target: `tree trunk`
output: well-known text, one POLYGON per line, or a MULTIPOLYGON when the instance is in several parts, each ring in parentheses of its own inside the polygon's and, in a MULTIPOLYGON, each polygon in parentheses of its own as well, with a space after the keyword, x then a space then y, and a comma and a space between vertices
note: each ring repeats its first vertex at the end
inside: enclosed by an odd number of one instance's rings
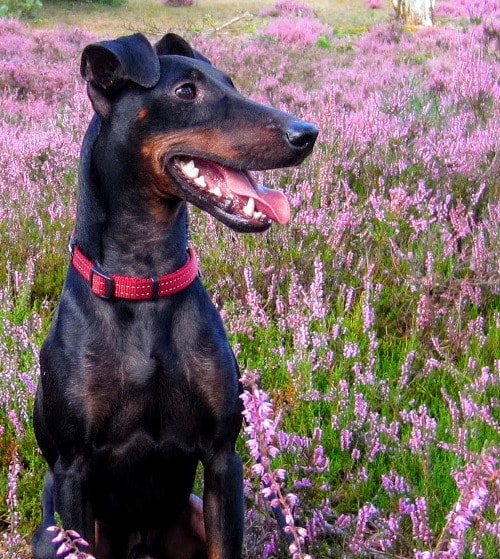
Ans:
POLYGON ((394 7, 398 19, 400 19, 406 23, 412 25, 416 25, 433 26, 433 11, 435 3, 435 0, 393 0, 394 7))

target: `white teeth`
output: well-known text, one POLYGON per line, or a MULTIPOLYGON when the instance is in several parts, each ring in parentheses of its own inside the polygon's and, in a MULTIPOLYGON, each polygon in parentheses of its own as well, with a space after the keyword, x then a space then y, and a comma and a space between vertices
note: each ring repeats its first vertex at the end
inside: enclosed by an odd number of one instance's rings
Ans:
POLYGON ((253 216, 255 209, 255 203, 254 199, 250 197, 248 200, 247 204, 244 206, 243 211, 244 214, 249 217, 253 217, 253 216))
MULTIPOLYGON (((183 161, 178 162, 184 175, 188 178, 192 180, 194 184, 201 188, 207 188, 208 185, 204 176, 200 174, 200 169, 196 167, 194 160, 192 159, 187 162, 183 161)), ((245 216, 258 220, 262 219, 265 215, 263 212, 255 210, 255 202, 254 198, 249 197, 246 204, 243 208, 243 212, 245 216)), ((222 198, 222 190, 218 185, 209 190, 210 193, 219 198, 222 198)), ((227 196, 228 201, 234 199, 234 197, 230 192, 227 196)))
POLYGON ((199 176, 199 170, 195 165, 194 161, 192 160, 191 160, 187 163, 185 163, 181 162, 181 167, 183 171, 183 172, 188 178, 195 179, 199 176))
POLYGON ((194 178, 194 183, 199 186, 203 188, 204 188, 207 186, 205 178, 202 174, 200 177, 194 178))
POLYGON ((182 162, 180 164, 183 174, 188 178, 192 180, 198 186, 202 188, 206 188, 207 184, 204 176, 200 174, 200 170, 195 165, 194 160, 190 160, 188 163, 182 162))

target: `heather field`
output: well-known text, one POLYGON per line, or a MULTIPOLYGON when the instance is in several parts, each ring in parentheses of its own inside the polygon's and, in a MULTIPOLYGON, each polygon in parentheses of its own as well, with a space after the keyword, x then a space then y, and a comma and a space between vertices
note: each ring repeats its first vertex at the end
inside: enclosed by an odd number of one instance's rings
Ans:
MULTIPOLYGON (((195 209, 191 213, 192 236, 200 254, 204 280, 224 318, 244 375, 246 425, 238 448, 244 460, 247 516, 245 559, 327 559, 498 559, 500 544, 500 5, 494 0, 437 1, 434 28, 405 29, 386 18, 350 33, 341 31, 307 5, 286 1, 267 8, 237 33, 196 28, 185 33, 201 52, 230 74, 243 92, 316 123, 321 130, 315 153, 299 168, 262 174, 262 180, 286 192, 292 207, 291 223, 258 236, 237 235, 195 209), (276 528, 276 516, 288 525, 284 535, 276 528)), ((36 28, 12 19, 0 19, 0 489, 0 553, 3 559, 26 559, 29 534, 39 519, 39 498, 44 468, 29 421, 38 370, 37 355, 58 297, 68 261, 67 244, 75 209, 78 151, 91 111, 79 74, 79 52, 96 37, 82 28, 36 28)))

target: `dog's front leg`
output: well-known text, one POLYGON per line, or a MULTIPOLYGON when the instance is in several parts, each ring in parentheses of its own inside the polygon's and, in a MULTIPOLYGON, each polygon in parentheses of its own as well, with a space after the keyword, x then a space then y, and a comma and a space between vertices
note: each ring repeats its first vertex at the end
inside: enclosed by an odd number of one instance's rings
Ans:
POLYGON ((204 464, 204 515, 207 538, 208 555, 209 559, 241 559, 244 517, 243 502, 242 464, 240 459, 233 449, 228 449, 215 452, 204 464))
POLYGON ((54 535, 48 528, 52 527, 56 524, 54 504, 54 485, 52 472, 48 471, 45 476, 44 486, 42 498, 42 511, 43 515, 42 522, 33 535, 32 544, 33 559, 53 559, 55 552, 53 541, 54 535))
POLYGON ((90 544, 90 552, 94 552, 95 544, 95 522, 88 495, 87 483, 88 479, 88 460, 79 455, 69 462, 65 463, 60 458, 56 463, 54 469, 54 487, 55 509, 60 516, 64 530, 74 530, 90 544))

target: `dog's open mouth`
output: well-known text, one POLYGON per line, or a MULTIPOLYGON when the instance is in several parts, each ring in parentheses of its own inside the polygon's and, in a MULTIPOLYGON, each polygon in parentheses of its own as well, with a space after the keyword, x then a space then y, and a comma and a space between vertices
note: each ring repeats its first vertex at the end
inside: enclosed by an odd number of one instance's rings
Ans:
POLYGON ((257 186, 248 172, 234 169, 205 159, 185 156, 177 156, 170 161, 169 166, 176 179, 178 185, 188 201, 208 212, 227 225, 237 230, 246 231, 257 231, 267 229, 271 224, 271 220, 281 224, 287 223, 290 218, 290 206, 284 194, 278 191, 261 186, 257 186))

